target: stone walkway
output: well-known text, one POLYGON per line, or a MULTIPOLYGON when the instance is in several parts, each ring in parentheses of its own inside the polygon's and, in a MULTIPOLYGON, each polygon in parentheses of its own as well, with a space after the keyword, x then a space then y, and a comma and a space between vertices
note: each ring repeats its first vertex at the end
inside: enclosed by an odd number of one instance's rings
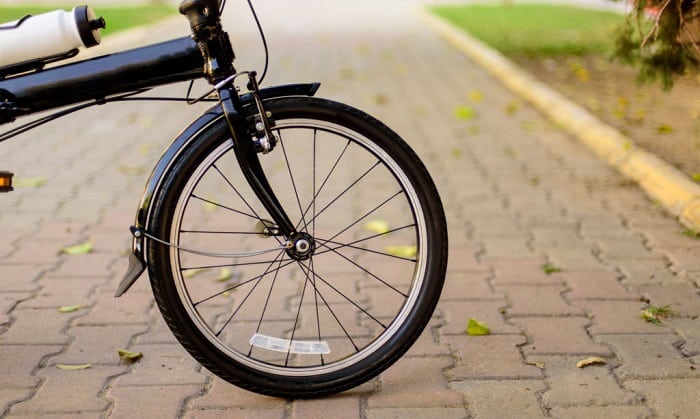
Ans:
MULTIPOLYGON (((87 110, 0 145, 0 170, 13 170, 19 178, 46 177, 44 186, 19 188, 0 199, 0 417, 210 417, 487 418, 700 417, 700 257, 700 241, 682 235, 683 228, 631 184, 426 29, 411 11, 420 1, 307 1, 257 3, 273 54, 267 84, 303 81, 322 81, 319 95, 346 102, 373 113, 404 136, 426 162, 438 185, 448 214, 451 250, 446 288, 431 325, 408 355, 372 382, 333 397, 308 401, 277 400, 239 390, 203 370, 178 345, 159 317, 145 275, 124 298, 111 297, 125 267, 130 225, 148 172, 165 146, 202 108, 171 104, 114 104, 87 110), (640 311, 648 305, 669 306, 679 314, 657 325, 641 320, 640 311), (489 323, 492 335, 472 338, 464 333, 469 317, 489 323), (60 248, 91 240, 95 251, 83 256, 60 255, 60 248), (144 352, 142 361, 124 366, 115 353, 118 347, 144 352), (591 356, 602 356, 608 363, 579 369, 575 363, 591 356), (56 364, 91 363, 89 370, 63 371, 56 364), (73 313, 58 313, 59 306, 84 305, 73 313)), ((263 59, 257 34, 242 2, 229 2, 226 25, 238 52, 238 69, 261 68, 263 59)), ((162 40, 187 33, 183 27, 169 25, 154 36, 162 40)), ((186 85, 160 89, 167 94, 184 94, 186 85)))

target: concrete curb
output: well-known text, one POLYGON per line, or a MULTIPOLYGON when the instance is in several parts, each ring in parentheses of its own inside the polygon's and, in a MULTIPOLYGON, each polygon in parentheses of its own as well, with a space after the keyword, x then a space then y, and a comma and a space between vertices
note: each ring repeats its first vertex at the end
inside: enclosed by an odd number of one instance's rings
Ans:
POLYGON ((572 134, 618 171, 637 182, 650 198, 660 203, 686 226, 696 231, 700 231, 700 186, 690 180, 687 176, 654 155, 640 148, 614 128, 602 122, 585 109, 573 103, 526 72, 501 54, 475 39, 450 23, 432 14, 422 7, 415 11, 423 21, 452 45, 483 67, 506 86, 572 134))

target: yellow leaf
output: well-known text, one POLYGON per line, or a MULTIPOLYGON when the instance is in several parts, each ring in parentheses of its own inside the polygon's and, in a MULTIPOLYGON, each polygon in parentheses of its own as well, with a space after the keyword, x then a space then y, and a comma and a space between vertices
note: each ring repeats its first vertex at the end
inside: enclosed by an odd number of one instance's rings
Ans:
POLYGON ((118 169, 121 173, 128 175, 137 176, 142 174, 145 172, 145 168, 140 166, 132 166, 120 165, 118 169))
POLYGON ((13 181, 14 186, 20 188, 37 188, 42 186, 46 184, 49 179, 45 176, 38 176, 40 177, 22 178, 18 178, 13 181))
POLYGON ((479 103, 482 102, 484 97, 482 92, 478 90, 475 90, 470 92, 468 96, 471 102, 475 103, 479 103))
POLYGON ((459 106, 454 109, 454 113, 455 117, 459 120, 469 120, 474 119, 476 115, 475 111, 471 108, 467 106, 459 106))
POLYGON ((383 234, 388 232, 390 230, 389 225, 386 221, 382 220, 374 220, 367 222, 364 226, 365 230, 379 234, 383 234))
POLYGON ((385 248, 386 252, 394 256, 409 258, 415 257, 417 254, 417 246, 389 246, 385 248))
POLYGON ((185 278, 191 278, 199 274, 207 271, 207 269, 189 269, 191 270, 184 271, 183 276, 185 278))
POLYGON ((467 330, 466 328, 467 335, 474 336, 490 335, 490 329, 487 324, 481 322, 471 317, 468 321, 467 330))
POLYGON ((85 307, 82 305, 74 305, 72 306, 63 306, 59 308, 59 312, 64 313, 71 313, 79 310, 85 307))
POLYGON ((527 360, 526 359, 525 364, 535 366, 540 369, 543 370, 545 369, 545 363, 541 361, 535 360, 527 360))
POLYGON ((127 362, 135 362, 142 358, 143 354, 140 352, 136 352, 123 349, 118 349, 118 354, 120 359, 127 362))
POLYGON ((229 268, 223 268, 222 267, 219 275, 216 280, 218 282, 224 282, 230 280, 233 276, 233 274, 229 268))
POLYGON ((93 247, 91 242, 86 242, 81 244, 65 247, 61 249, 62 253, 70 255, 83 255, 92 252, 93 247))
POLYGON ((600 357, 590 357, 580 361, 576 364, 577 368, 583 368, 590 365, 603 365, 608 364, 606 360, 600 357))
POLYGON ((78 370, 82 370, 90 368, 92 366, 89 364, 56 364, 57 369, 72 371, 78 370))
POLYGON ((658 134, 666 134, 671 133, 674 131, 673 127, 667 124, 662 124, 658 126, 656 130, 658 134))

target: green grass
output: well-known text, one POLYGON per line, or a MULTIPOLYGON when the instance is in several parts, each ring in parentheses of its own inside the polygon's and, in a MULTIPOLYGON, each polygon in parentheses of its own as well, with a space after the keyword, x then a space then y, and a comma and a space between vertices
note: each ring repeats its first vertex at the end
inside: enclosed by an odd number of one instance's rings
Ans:
MULTIPOLYGON (((165 17, 173 15, 177 13, 177 7, 173 5, 162 5, 129 6, 119 7, 93 7, 97 15, 105 18, 108 27, 101 33, 104 36, 129 28, 155 22, 165 17)), ((66 5, 48 6, 4 6, 0 7, 0 22, 7 22, 15 20, 27 15, 35 15, 59 9, 70 11, 73 6, 66 5)), ((183 26, 187 24, 183 17, 183 26)))
POLYGON ((592 53, 610 53, 612 49, 615 29, 623 22, 624 16, 615 13, 555 5, 516 4, 514 5, 474 5, 433 7, 434 12, 454 23, 477 38, 507 55, 515 55, 520 54, 534 56, 577 55, 592 53))

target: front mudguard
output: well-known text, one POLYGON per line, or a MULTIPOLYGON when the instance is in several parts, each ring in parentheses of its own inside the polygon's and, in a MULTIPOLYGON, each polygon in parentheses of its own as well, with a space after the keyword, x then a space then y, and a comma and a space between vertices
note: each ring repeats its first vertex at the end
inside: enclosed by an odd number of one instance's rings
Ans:
MULTIPOLYGON (((162 155, 149 177, 140 202, 135 219, 135 225, 130 228, 133 237, 132 250, 129 256, 129 265, 125 274, 115 293, 116 298, 122 296, 135 282, 141 275, 148 265, 145 256, 145 240, 149 239, 143 234, 146 232, 151 214, 151 202, 156 192, 172 165, 181 153, 190 143, 198 137, 199 133, 224 116, 221 106, 214 106, 193 122, 178 135, 162 155)), ((293 84, 269 87, 260 90, 260 96, 263 101, 270 99, 293 96, 314 96, 320 86, 320 83, 307 83, 305 84, 293 84)), ((244 108, 255 102, 251 94, 243 94, 240 99, 244 108)))

